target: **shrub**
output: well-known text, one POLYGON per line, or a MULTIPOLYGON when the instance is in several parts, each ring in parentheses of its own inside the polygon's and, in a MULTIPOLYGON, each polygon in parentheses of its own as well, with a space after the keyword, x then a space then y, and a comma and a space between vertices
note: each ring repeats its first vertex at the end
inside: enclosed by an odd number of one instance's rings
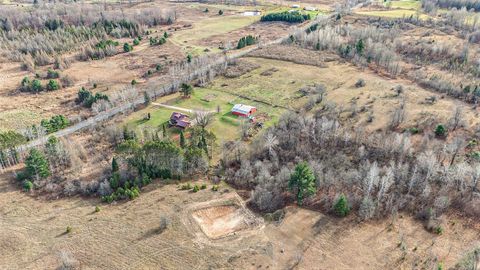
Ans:
POLYGON ((47 132, 48 133, 52 133, 64 128, 70 125, 69 121, 65 116, 61 115, 55 115, 57 116, 53 116, 50 120, 43 119, 41 122, 41 126, 45 128, 47 132))
POLYGON ((366 84, 365 80, 363 79, 358 79, 356 83, 355 82, 355 87, 360 88, 365 86, 366 84))
POLYGON ((336 215, 340 217, 344 217, 347 216, 350 211, 350 207, 349 207, 347 199, 345 195, 343 194, 341 194, 334 204, 334 210, 336 215))
POLYGON ((190 190, 192 187, 190 183, 186 183, 188 184, 184 184, 181 186, 181 190, 190 190))
POLYGON ((192 56, 193 55, 189 54, 187 56, 187 61, 189 64, 192 60, 192 56))
POLYGON ((160 71, 162 68, 163 67, 159 64, 157 64, 156 67, 156 71, 160 71))
POLYGON ((60 79, 61 83, 61 86, 64 87, 69 87, 74 85, 74 81, 73 80, 70 76, 66 75, 64 76, 60 79))
POLYGON ((134 79, 131 81, 131 85, 136 85, 137 83, 138 82, 134 79))
POLYGON ((126 43, 125 42, 123 46, 124 52, 129 52, 133 50, 133 46, 129 45, 131 44, 126 43))
POLYGON ((136 46, 140 44, 140 42, 136 37, 133 41, 133 45, 136 46))
POLYGON ((35 80, 32 81, 30 87, 31 90, 29 91, 37 93, 42 91, 43 89, 42 85, 41 84, 40 80, 35 79, 35 80))
POLYGON ((25 180, 22 185, 24 190, 28 192, 32 190, 33 188, 33 183, 31 181, 27 180, 25 180))
POLYGON ((218 185, 213 185, 211 189, 213 191, 218 191, 219 188, 218 185))
POLYGON ((97 213, 101 211, 99 210, 101 210, 99 206, 95 206, 95 212, 97 213))
POLYGON ((207 185, 205 183, 201 185, 200 189, 203 190, 207 188, 207 185))
POLYGON ((192 192, 196 193, 197 192, 199 191, 199 186, 198 185, 194 185, 193 190, 192 188, 192 192))
POLYGON ((50 91, 58 90, 60 87, 57 81, 52 79, 50 79, 47 84, 46 88, 49 92, 50 91))
POLYGON ((67 226, 65 233, 67 234, 72 232, 73 228, 71 226, 67 226))
POLYGON ((51 69, 48 69, 46 78, 49 79, 56 79, 60 77, 60 76, 59 72, 55 71, 51 69))
POLYGON ((220 15, 220 16, 224 14, 223 10, 219 10, 218 14, 220 15))
POLYGON ((444 125, 442 124, 438 124, 435 130, 435 132, 436 136, 440 137, 444 137, 446 134, 446 129, 444 125))
POLYGON ((443 227, 439 226, 437 226, 434 228, 434 232, 439 235, 443 234, 443 227))

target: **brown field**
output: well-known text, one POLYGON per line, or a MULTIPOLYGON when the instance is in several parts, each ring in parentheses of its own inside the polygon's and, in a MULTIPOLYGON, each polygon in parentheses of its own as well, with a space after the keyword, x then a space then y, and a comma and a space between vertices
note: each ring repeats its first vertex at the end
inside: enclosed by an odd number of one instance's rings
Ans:
MULTIPOLYGON (((294 45, 283 44, 260 48, 237 61, 228 74, 218 76, 205 85, 197 86, 188 98, 177 93, 160 98, 148 106, 141 106, 93 128, 61 139, 73 158, 70 167, 39 183, 33 192, 23 192, 13 172, 24 168, 22 163, 0 175, 0 269, 312 269, 442 269, 451 269, 470 252, 480 246, 480 225, 477 217, 466 217, 452 209, 439 217, 443 232, 437 234, 427 231, 425 224, 410 213, 401 213, 361 223, 354 213, 343 219, 294 205, 282 190, 287 206, 279 211, 284 214, 279 220, 272 221, 271 215, 263 215, 250 208, 250 190, 237 190, 220 180, 219 191, 212 191, 211 176, 224 180, 222 173, 216 171, 223 142, 239 139, 245 121, 229 113, 233 104, 246 103, 256 106, 260 129, 241 143, 247 145, 263 131, 275 126, 282 113, 292 111, 321 116, 323 112, 334 113, 347 129, 363 128, 370 134, 418 129, 413 141, 418 142, 426 133, 448 152, 447 142, 457 134, 464 135, 466 141, 477 144, 475 132, 480 125, 478 105, 420 85, 414 80, 421 72, 428 78, 439 76, 459 85, 465 83, 477 84, 480 80, 467 69, 449 70, 444 59, 422 59, 414 52, 398 52, 402 71, 395 77, 368 61, 363 67, 341 57, 334 51, 317 51, 294 45), (140 197, 106 204, 97 195, 85 196, 87 183, 99 182, 112 175, 111 160, 115 154, 114 135, 125 136, 122 129, 127 125, 136 132, 161 130, 173 111, 180 108, 192 114, 195 110, 218 111, 207 129, 217 134, 217 142, 207 163, 210 175, 179 180, 157 180, 142 189, 140 197), (437 124, 448 124, 456 107, 462 108, 465 124, 444 138, 436 138, 432 132, 437 124), (301 91, 322 84, 327 88, 322 100, 305 109, 315 95, 301 91), (391 116, 403 102, 406 109, 404 122, 389 131, 391 116), (208 187, 197 192, 181 190, 180 185, 188 180, 208 187), (358 80, 364 80, 366 86, 356 87, 358 80), (400 85, 403 90, 400 96, 396 91, 400 85)), ((167 81, 169 67, 186 60, 188 54, 196 56, 211 52, 221 52, 228 45, 235 47, 239 38, 249 35, 259 36, 262 41, 276 40, 296 29, 298 25, 278 22, 259 23, 259 17, 247 17, 240 14, 254 6, 157 1, 130 4, 122 2, 121 7, 130 10, 145 7, 176 7, 179 19, 172 24, 152 27, 132 52, 123 53, 122 45, 132 39, 119 38, 119 53, 105 59, 84 62, 76 61, 60 73, 74 79, 74 85, 56 91, 33 94, 20 92, 18 88, 23 77, 46 73, 53 65, 38 67, 35 72, 23 71, 20 63, 0 59, 0 130, 21 130, 56 114, 85 119, 93 115, 92 111, 75 103, 80 87, 112 95, 137 80, 136 92, 140 95, 146 87, 159 86, 167 81), (171 34, 165 45, 150 46, 148 38, 161 35, 166 31, 171 34), (163 68, 148 77, 146 72, 155 70, 158 63, 163 68)), ((452 55, 458 55, 467 47, 469 60, 480 57, 480 44, 466 42, 460 31, 409 25, 402 29, 398 42, 408 49, 424 43, 451 48, 452 55)), ((369 26, 371 17, 398 18, 416 13, 417 3, 406 1, 390 9, 381 6, 365 7, 342 19, 341 24, 351 24, 352 28, 369 26)), ((335 1, 318 0, 286 1, 268 0, 256 6, 263 12, 286 10, 293 4, 316 7, 325 12, 333 11, 335 1)), ((164 131, 168 139, 179 140, 179 130, 164 131)), ((456 159, 471 162, 464 146, 456 159)), ((64 54, 73 59, 78 51, 64 54)), ((133 174, 121 176, 136 178, 132 169, 133 174)))
POLYGON ((349 220, 340 220, 312 211, 287 206, 285 219, 280 222, 267 222, 265 226, 253 227, 245 222, 244 217, 252 214, 247 208, 243 211, 236 192, 225 186, 215 193, 208 189, 193 193, 181 191, 173 184, 166 185, 154 184, 142 192, 140 198, 128 202, 109 205, 102 205, 98 199, 76 198, 52 200, 35 199, 17 190, 3 176, 0 181, 1 192, 0 197, 0 253, 0 264, 7 269, 55 269, 67 261, 81 269, 110 269, 114 268, 131 269, 229 269, 233 268, 254 269, 262 268, 277 269, 403 269, 420 268, 431 269, 441 262, 447 267, 453 266, 464 254, 479 244, 480 230, 454 217, 448 217, 449 223, 443 235, 435 236, 425 231, 421 223, 406 216, 399 215, 394 221, 388 220, 380 222, 356 223, 349 220), (205 231, 199 231, 191 224, 191 209, 196 209, 193 217, 205 231), (233 197, 238 206, 220 206, 219 202, 231 202, 233 197), (161 225, 162 217, 168 220, 168 227, 164 230, 161 225), (102 208, 100 212, 93 211, 97 204, 102 208), (203 232, 214 239, 204 239, 203 232), (71 233, 65 233, 67 226, 72 228, 71 233))

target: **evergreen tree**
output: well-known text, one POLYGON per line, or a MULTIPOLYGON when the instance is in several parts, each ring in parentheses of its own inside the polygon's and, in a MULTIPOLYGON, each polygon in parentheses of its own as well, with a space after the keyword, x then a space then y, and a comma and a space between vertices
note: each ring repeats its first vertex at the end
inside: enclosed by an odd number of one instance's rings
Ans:
POLYGON ((186 144, 185 137, 184 138, 184 133, 182 130, 180 133, 180 146, 181 148, 185 148, 186 144))
POLYGON ((341 194, 337 200, 334 205, 334 208, 335 214, 339 216, 339 217, 343 217, 347 216, 350 211, 350 207, 349 207, 347 199, 344 194, 341 194))
POLYGON ((50 174, 49 164, 43 153, 38 150, 34 148, 30 150, 29 155, 25 161, 26 170, 27 174, 31 177, 35 177, 39 179, 45 178, 51 175, 50 174))
POLYGON ((365 46, 363 40, 361 39, 359 40, 358 41, 355 46, 357 54, 362 55, 363 55, 364 50, 365 46))
POLYGON ((222 14, 223 16, 223 10, 219 10, 218 14, 221 16, 222 14))
POLYGON ((119 166, 117 161, 115 157, 113 157, 111 167, 112 165, 112 172, 117 172, 119 170, 119 166))
POLYGON ((441 137, 445 136, 446 132, 446 129, 444 125, 441 124, 437 125, 437 126, 435 130, 435 134, 440 137, 441 137))
POLYGON ((185 97, 189 97, 193 92, 193 87, 189 84, 182 83, 180 91, 183 95, 185 97))
POLYGON ((294 171, 291 176, 288 184, 291 191, 295 191, 298 205, 302 205, 303 199, 314 194, 316 189, 315 188, 315 177, 312 170, 305 161, 296 166, 294 171))

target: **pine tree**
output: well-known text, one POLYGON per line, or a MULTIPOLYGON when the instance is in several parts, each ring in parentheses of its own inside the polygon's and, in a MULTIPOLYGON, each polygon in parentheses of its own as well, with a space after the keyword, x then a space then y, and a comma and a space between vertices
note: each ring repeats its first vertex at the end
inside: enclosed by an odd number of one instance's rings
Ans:
POLYGON ((184 138, 184 133, 182 130, 180 133, 180 146, 181 148, 185 148, 186 144, 185 137, 184 138))
POLYGON ((315 177, 312 170, 305 161, 297 165, 289 180, 289 189, 296 192, 296 196, 298 205, 302 205, 304 198, 313 195, 315 192, 315 177))
POLYGON ((43 153, 38 150, 34 148, 32 150, 31 148, 29 155, 25 161, 26 170, 27 174, 31 177, 35 177, 38 179, 45 178, 51 175, 50 174, 49 164, 43 153))
POLYGON ((350 207, 349 207, 347 199, 344 194, 341 194, 334 205, 334 210, 337 216, 338 215, 339 217, 343 217, 347 216, 350 211, 350 207))
POLYGON ((113 157, 111 167, 112 165, 112 172, 117 172, 119 170, 119 166, 117 161, 115 157, 113 157))

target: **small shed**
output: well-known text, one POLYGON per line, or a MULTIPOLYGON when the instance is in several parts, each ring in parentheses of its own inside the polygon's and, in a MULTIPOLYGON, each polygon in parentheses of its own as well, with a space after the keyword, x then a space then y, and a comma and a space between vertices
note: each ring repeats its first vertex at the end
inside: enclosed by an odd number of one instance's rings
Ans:
POLYGON ((173 126, 178 127, 183 129, 189 127, 190 125, 190 123, 189 116, 185 114, 178 112, 173 112, 170 118, 169 122, 170 126, 173 126))
POLYGON ((235 104, 231 110, 232 114, 244 117, 249 117, 257 110, 255 107, 247 105, 239 104, 235 104))

